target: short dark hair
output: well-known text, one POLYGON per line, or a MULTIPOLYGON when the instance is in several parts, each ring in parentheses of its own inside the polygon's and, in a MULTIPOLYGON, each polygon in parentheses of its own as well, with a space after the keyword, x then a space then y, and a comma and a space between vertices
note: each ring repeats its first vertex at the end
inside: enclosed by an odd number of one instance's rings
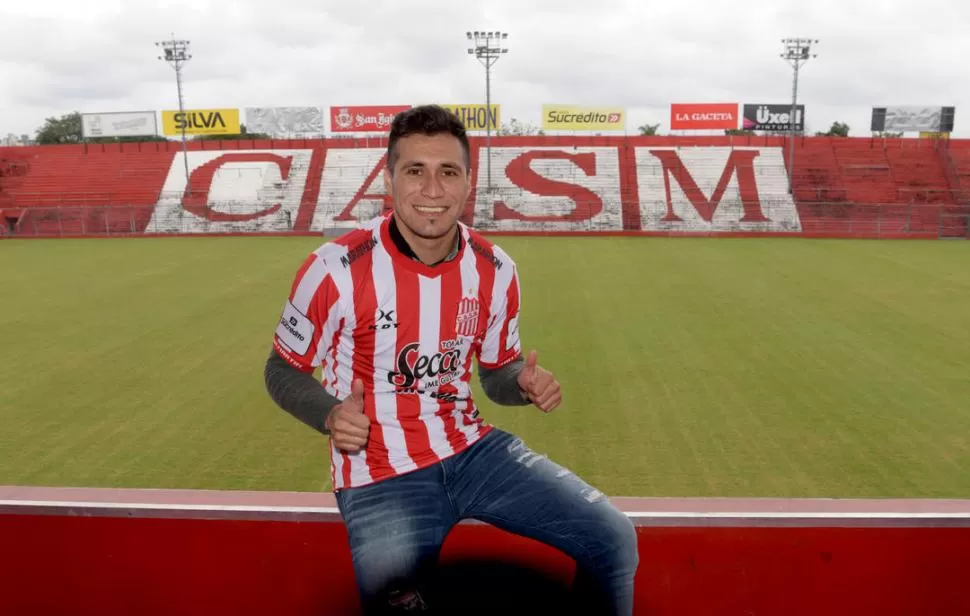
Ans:
POLYGON ((398 154, 395 147, 399 139, 414 134, 420 134, 430 136, 445 133, 450 134, 458 139, 462 146, 464 154, 466 169, 470 170, 470 147, 465 127, 456 114, 439 105, 424 105, 411 108, 396 115, 391 125, 387 150, 387 164, 392 173, 398 154))

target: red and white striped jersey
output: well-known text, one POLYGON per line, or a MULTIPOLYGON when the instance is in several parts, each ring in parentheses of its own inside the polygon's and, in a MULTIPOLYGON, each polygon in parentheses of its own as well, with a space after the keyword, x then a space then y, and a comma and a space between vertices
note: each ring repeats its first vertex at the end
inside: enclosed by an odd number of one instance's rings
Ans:
POLYGON ((515 264, 507 254, 464 225, 458 226, 464 240, 455 259, 430 267, 402 254, 391 239, 387 215, 316 249, 299 269, 274 336, 274 347, 292 365, 308 373, 320 366, 323 387, 340 400, 348 396, 354 378, 364 380, 365 412, 372 423, 367 448, 351 455, 331 446, 331 472, 334 489, 361 486, 431 465, 461 451, 485 435, 492 428, 481 419, 471 394, 472 358, 487 368, 498 368, 521 357, 518 327, 520 288, 515 264))

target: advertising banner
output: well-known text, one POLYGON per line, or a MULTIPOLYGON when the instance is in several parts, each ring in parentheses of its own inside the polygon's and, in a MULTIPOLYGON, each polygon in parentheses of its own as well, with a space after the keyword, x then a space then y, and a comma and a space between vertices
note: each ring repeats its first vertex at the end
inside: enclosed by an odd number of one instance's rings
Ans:
POLYGON ((703 104, 671 104, 671 111, 670 126, 671 130, 703 130, 736 129, 738 124, 738 103, 705 103, 703 104))
POLYGON ((486 131, 489 127, 493 133, 501 126, 500 109, 500 105, 493 104, 489 110, 485 104, 450 104, 438 103, 443 107, 450 110, 458 116, 465 126, 466 130, 471 131, 486 131))
MULTIPOLYGON (((791 104, 744 104, 743 109, 743 129, 756 131, 777 132, 790 131, 792 122, 791 114, 792 110, 791 104)), ((804 132, 805 105, 797 105, 795 108, 794 127, 795 132, 804 132)))
POLYGON ((893 132, 952 132, 954 126, 955 108, 938 106, 898 106, 894 107, 873 107, 871 129, 874 133, 886 131, 893 132))
POLYGON ((129 112, 87 113, 81 115, 82 123, 82 134, 83 138, 157 136, 157 117, 155 111, 137 111, 129 112))
POLYGON ((211 109, 187 110, 183 112, 167 110, 162 112, 163 135, 174 136, 181 135, 184 127, 185 134, 198 135, 237 134, 241 132, 239 109, 211 109))
POLYGON ((336 106, 330 107, 330 130, 334 133, 379 132, 388 132, 393 118, 398 114, 410 108, 410 105, 384 105, 382 106, 336 106))
POLYGON ((273 136, 283 136, 299 134, 324 134, 324 124, 322 108, 316 107, 255 107, 245 109, 246 128, 248 133, 261 133, 273 136))
POLYGON ((542 105, 542 129, 547 130, 607 130, 624 131, 626 118, 625 109, 621 107, 600 107, 557 105, 542 105))

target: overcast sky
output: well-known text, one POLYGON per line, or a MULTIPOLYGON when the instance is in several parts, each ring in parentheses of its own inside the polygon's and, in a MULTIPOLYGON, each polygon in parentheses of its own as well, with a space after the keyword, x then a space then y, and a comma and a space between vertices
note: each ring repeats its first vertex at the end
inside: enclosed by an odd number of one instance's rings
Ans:
POLYGON ((90 112, 177 108, 174 70, 158 59, 154 42, 172 36, 190 39, 193 57, 184 70, 186 106, 190 108, 484 102, 484 68, 466 52, 465 30, 507 30, 510 52, 493 67, 493 102, 501 103, 503 121, 515 117, 539 125, 542 103, 625 105, 630 133, 638 124, 659 122, 668 131, 670 102, 790 103, 792 68, 780 57, 782 37, 818 37, 817 57, 802 68, 798 101, 805 104, 808 131, 825 130, 836 120, 848 122, 854 135, 867 135, 873 105, 956 105, 956 136, 970 136, 970 5, 966 0, 494 0, 474 2, 466 0, 38 0, 0 1, 0 135, 34 133, 46 117, 74 111, 90 112))

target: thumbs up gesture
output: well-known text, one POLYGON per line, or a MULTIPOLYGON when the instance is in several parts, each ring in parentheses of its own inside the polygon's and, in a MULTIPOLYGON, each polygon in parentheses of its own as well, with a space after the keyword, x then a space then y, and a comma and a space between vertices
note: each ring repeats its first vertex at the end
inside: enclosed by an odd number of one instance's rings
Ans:
POLYGON ((527 357, 525 365, 518 378, 518 384, 524 395, 543 412, 551 412, 561 403, 562 399, 560 386, 551 373, 537 364, 537 351, 532 350, 527 357))
POLYGON ((355 379, 352 384, 351 394, 340 403, 333 407, 325 422, 325 427, 329 430, 331 440, 335 447, 349 453, 355 453, 365 447, 369 437, 370 421, 364 411, 364 387, 361 379, 355 379))

